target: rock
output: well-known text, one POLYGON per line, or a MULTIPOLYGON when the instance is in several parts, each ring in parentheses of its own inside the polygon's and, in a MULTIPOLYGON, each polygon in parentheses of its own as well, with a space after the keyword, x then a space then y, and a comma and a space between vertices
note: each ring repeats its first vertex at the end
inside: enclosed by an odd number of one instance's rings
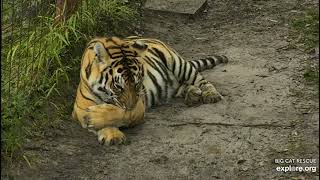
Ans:
POLYGON ((291 134, 295 136, 299 135, 298 134, 297 131, 293 131, 291 134))
POLYGON ((73 153, 72 151, 67 151, 66 154, 70 156, 74 154, 73 153))
POLYGON ((276 151, 279 153, 286 152, 290 150, 288 149, 280 149, 276 151))
POLYGON ((264 166, 264 162, 259 162, 258 165, 260 166, 264 166))
POLYGON ((237 164, 242 164, 247 161, 245 159, 241 159, 237 161, 237 164))

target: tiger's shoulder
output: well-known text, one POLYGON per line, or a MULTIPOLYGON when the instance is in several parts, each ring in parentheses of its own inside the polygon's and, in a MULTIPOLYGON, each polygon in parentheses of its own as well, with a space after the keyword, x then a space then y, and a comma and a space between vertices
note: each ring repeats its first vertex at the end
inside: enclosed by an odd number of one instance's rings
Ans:
POLYGON ((162 58, 168 60, 169 57, 176 56, 180 56, 178 52, 168 44, 158 39, 152 38, 144 38, 136 36, 130 36, 123 39, 128 42, 130 42, 131 41, 142 45, 142 44, 146 46, 147 51, 145 51, 144 55, 149 56, 157 57, 158 58, 162 58))

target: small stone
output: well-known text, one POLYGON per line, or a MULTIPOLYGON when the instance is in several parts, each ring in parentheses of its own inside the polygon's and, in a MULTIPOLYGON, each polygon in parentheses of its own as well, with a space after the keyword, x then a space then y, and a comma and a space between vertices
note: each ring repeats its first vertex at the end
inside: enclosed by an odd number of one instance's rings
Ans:
POLYGON ((278 21, 273 19, 267 19, 270 21, 276 23, 278 23, 278 21))
POLYGON ((247 161, 245 159, 241 159, 239 160, 238 160, 237 164, 242 164, 247 161))
POLYGON ((242 169, 243 171, 247 171, 248 169, 248 167, 243 167, 242 169))
POLYGON ((194 39, 198 40, 208 40, 208 38, 202 37, 198 37, 194 39))
POLYGON ((56 166, 58 165, 58 162, 54 161, 52 161, 52 164, 56 166))
POLYGON ((104 175, 108 175, 108 170, 107 169, 103 171, 103 173, 104 175))
POLYGON ((70 156, 73 155, 73 152, 69 151, 67 151, 66 154, 70 156))
POLYGON ((281 149, 277 150, 278 153, 287 152, 289 150, 287 149, 281 149))
POLYGON ((264 166, 264 162, 259 162, 258 165, 260 166, 264 166))

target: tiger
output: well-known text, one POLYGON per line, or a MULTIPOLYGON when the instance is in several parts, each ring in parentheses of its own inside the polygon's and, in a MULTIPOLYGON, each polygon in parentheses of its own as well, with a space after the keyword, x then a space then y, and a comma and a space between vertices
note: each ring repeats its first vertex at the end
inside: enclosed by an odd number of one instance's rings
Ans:
POLYGON ((80 81, 78 86, 72 115, 73 119, 78 120, 83 128, 86 128, 97 135, 99 143, 109 145, 126 143, 126 135, 118 128, 123 127, 131 127, 143 123, 146 110, 155 106, 167 103, 174 97, 184 98, 184 102, 189 106, 201 103, 205 104, 218 102, 224 97, 217 91, 213 84, 204 78, 200 72, 214 67, 219 64, 228 62, 228 58, 223 55, 214 55, 201 59, 187 61, 168 45, 158 39, 144 38, 134 36, 130 36, 125 38, 113 37, 96 37, 89 42, 82 56, 80 72, 80 81))

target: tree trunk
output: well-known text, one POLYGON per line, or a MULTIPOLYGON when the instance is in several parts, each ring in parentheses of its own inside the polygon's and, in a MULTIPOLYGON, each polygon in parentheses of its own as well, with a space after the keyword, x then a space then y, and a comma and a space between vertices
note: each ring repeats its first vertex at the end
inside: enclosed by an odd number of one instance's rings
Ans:
POLYGON ((66 18, 67 18, 75 11, 77 3, 77 0, 56 0, 56 13, 54 21, 56 23, 66 20, 66 18))

